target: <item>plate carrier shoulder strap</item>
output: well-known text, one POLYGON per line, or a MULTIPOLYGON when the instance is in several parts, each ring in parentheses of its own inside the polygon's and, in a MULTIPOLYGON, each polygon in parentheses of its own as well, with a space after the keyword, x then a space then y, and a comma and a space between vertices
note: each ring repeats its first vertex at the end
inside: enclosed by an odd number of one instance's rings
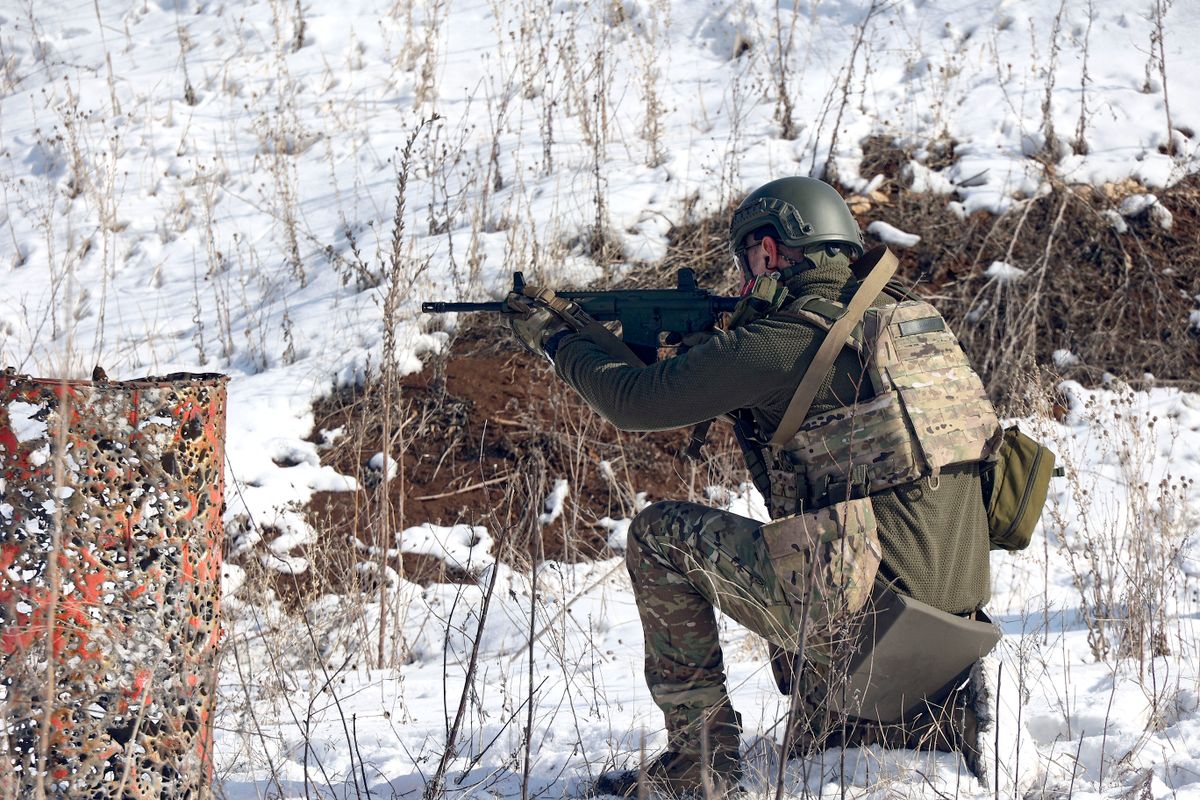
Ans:
MULTIPOLYGON (((854 268, 860 284, 850 302, 832 322, 813 360, 807 368, 787 409, 771 440, 771 445, 780 446, 794 435, 806 417, 822 381, 831 369, 838 354, 851 334, 859 325, 866 310, 874 299, 884 288, 898 267, 898 260, 884 245, 873 249, 855 263, 854 268)), ((809 298, 805 303, 796 305, 803 311, 810 309, 823 317, 821 308, 809 298)))

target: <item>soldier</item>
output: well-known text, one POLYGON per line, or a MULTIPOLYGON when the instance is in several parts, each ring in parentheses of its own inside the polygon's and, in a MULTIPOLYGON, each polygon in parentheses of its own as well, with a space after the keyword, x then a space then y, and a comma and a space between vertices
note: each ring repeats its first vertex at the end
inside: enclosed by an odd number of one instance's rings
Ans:
POLYGON ((805 650, 799 686, 790 679, 791 659, 775 658, 781 689, 796 688, 791 755, 831 744, 879 743, 962 751, 970 770, 985 780, 988 770, 977 732, 990 718, 977 719, 973 705, 982 678, 978 667, 967 689, 897 726, 870 724, 829 710, 832 621, 861 608, 873 586, 881 585, 947 613, 971 618, 990 597, 989 536, 978 471, 999 426, 978 379, 965 362, 946 363, 941 347, 959 348, 932 307, 906 325, 919 336, 941 336, 933 350, 952 435, 894 430, 903 393, 870 367, 879 337, 864 330, 873 318, 883 332, 880 310, 895 309, 903 297, 851 268, 865 253, 859 227, 837 190, 819 180, 791 177, 770 182, 749 195, 733 214, 729 240, 745 282, 744 301, 726 330, 672 358, 640 368, 622 362, 543 307, 509 317, 514 333, 529 350, 548 356, 557 372, 595 410, 622 430, 669 430, 732 414, 749 469, 784 532, 742 516, 692 503, 659 501, 638 514, 629 529, 627 563, 645 636, 645 680, 666 721, 667 750, 636 770, 604 775, 595 792, 633 797, 641 780, 667 795, 734 788, 741 781, 740 717, 730 704, 714 612, 715 607, 771 642, 776 655, 805 650), (786 531, 798 519, 803 532, 828 524, 824 564, 806 550, 804 560, 785 566, 789 552, 802 550, 786 531), (840 344, 819 353, 828 331, 853 310, 868 321, 847 327, 840 344), (898 399, 880 411, 883 395, 898 399))

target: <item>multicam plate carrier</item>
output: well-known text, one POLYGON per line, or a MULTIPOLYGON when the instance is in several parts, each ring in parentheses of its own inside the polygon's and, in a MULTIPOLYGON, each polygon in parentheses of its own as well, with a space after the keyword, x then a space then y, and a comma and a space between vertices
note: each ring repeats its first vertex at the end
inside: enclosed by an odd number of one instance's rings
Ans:
MULTIPOLYGON (((935 307, 923 301, 908 300, 868 310, 846 344, 860 354, 869 399, 806 418, 793 436, 780 447, 772 447, 770 474, 773 516, 792 514, 803 508, 818 508, 851 498, 863 497, 925 477, 935 482, 941 470, 954 465, 989 460, 1002 435, 998 419, 979 377, 971 367, 957 339, 935 307)), ((808 320, 828 330, 844 307, 822 298, 809 297, 801 299, 783 314, 808 320)))

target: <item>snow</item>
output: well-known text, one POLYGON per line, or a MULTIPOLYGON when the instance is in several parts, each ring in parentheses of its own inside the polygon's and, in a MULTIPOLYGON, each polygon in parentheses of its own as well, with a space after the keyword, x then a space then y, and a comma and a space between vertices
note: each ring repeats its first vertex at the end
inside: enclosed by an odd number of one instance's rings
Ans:
POLYGON ((868 224, 867 232, 886 244, 901 248, 911 248, 921 240, 919 235, 907 233, 883 221, 877 220, 868 224))
POLYGON ((449 566, 474 572, 480 567, 493 564, 495 559, 492 553, 493 537, 486 527, 468 525, 440 526, 427 523, 405 529, 396 536, 400 552, 430 555, 443 560, 449 566))
MULTIPOLYGON (((996 653, 1002 678, 1026 698, 1020 746, 1023 767, 1044 772, 1035 785, 1082 796, 1122 793, 1150 781, 1159 793, 1200 798, 1200 657, 1194 645, 1199 616, 1189 571, 1200 569, 1200 397, 1163 387, 1139 394, 1123 388, 1088 390, 1068 381, 1057 390, 1068 406, 1061 422, 1041 418, 1019 420, 1028 432, 1049 442, 1071 478, 1056 480, 1033 547, 1016 557, 996 552, 991 613, 1007 634, 996 653), (1097 641, 1116 645, 1122 632, 1100 627, 1106 610, 1085 600, 1108 593, 1119 601, 1160 574, 1168 653, 1099 661, 1093 653, 1097 641), (1111 532, 1116 547, 1132 546, 1147 528, 1163 545, 1162 559, 1138 574, 1131 557, 1088 575, 1089 549, 1103 540, 1083 535, 1090 525, 1111 532)), ((622 557, 576 565, 547 563, 536 574, 538 599, 531 605, 530 574, 490 561, 474 584, 423 588, 397 580, 388 591, 389 608, 402 610, 385 661, 406 664, 388 669, 369 669, 376 642, 367 645, 353 631, 374 629, 381 611, 377 600, 346 610, 333 598, 310 607, 308 616, 328 665, 351 664, 340 675, 339 710, 325 692, 321 668, 268 670, 253 711, 269 726, 265 748, 248 723, 227 708, 223 717, 230 733, 218 736, 219 763, 227 766, 223 784, 233 797, 249 797, 262 778, 249 766, 239 766, 253 752, 269 757, 281 781, 303 782, 304 737, 294 728, 293 715, 311 715, 309 755, 320 759, 336 792, 351 796, 360 760, 375 769, 367 776, 372 792, 402 792, 421 788, 444 742, 447 719, 454 718, 472 643, 479 641, 479 696, 467 704, 472 744, 453 763, 464 787, 482 781, 499 797, 519 795, 527 705, 532 700, 535 739, 531 770, 533 786, 559 794, 571 794, 610 759, 627 764, 664 743, 660 720, 641 680, 640 626, 622 557), (487 618, 479 625, 485 587, 499 570, 487 618), (358 732, 347 739, 340 717, 355 718, 358 732)), ((806 767, 790 766, 785 779, 785 794, 839 792, 843 782, 854 797, 993 796, 962 775, 962 764, 950 754, 881 751, 875 747, 811 759, 806 767)), ((786 711, 786 699, 776 692, 758 637, 722 618, 722 632, 734 704, 744 714, 749 789, 754 798, 772 791, 776 766, 771 748, 775 723, 786 711)), ((426 526, 428 549, 460 565, 469 529, 426 526)), ((713 502, 745 512, 762 506, 751 487, 708 491, 713 502)))
POLYGON ((556 479, 550 494, 546 499, 544 503, 545 512, 538 517, 539 524, 548 525, 557 520, 563 514, 564 502, 569 494, 570 489, 568 480, 556 479))
POLYGON ((1156 195, 1149 193, 1140 193, 1126 196, 1122 201, 1117 210, 1122 217, 1136 217, 1149 213, 1152 219, 1164 229, 1169 230, 1173 224, 1173 214, 1159 200, 1156 195))
MULTIPOLYGON (((374 454, 369 460, 367 465, 369 469, 379 472, 383 471, 385 460, 385 454, 381 451, 374 454)), ((397 476, 399 469, 399 464, 397 459, 393 456, 389 456, 386 461, 387 465, 387 473, 386 478, 389 482, 397 476)))
POLYGON ((1071 366, 1079 365, 1080 361, 1079 357, 1068 349, 1056 349, 1052 354, 1052 360, 1057 368, 1064 369, 1071 366))
POLYGON ((224 563, 222 566, 222 577, 221 582, 222 600, 236 596, 244 583, 246 578, 246 574, 244 569, 232 563, 224 563))
POLYGON ((917 192, 928 192, 940 194, 952 194, 955 190, 955 185, 949 178, 917 161, 911 161, 902 169, 902 175, 906 180, 910 189, 917 192))
POLYGON ((1159 202, 1155 194, 1145 193, 1137 193, 1129 196, 1123 199, 1118 208, 1119 213, 1123 216, 1128 217, 1135 217, 1140 215, 1159 202))
POLYGON ((994 280, 1002 284, 1012 283, 1021 280, 1027 273, 1027 271, 1002 261, 993 261, 984 272, 985 276, 994 280))
POLYGON ((259 554, 260 563, 269 569, 287 575, 298 575, 308 571, 310 562, 303 557, 272 551, 259 554))
POLYGON ((1106 209, 1101 212, 1101 216, 1107 220, 1111 226, 1119 235, 1128 232, 1128 225, 1123 217, 1118 210, 1110 209, 1106 209))
POLYGON ((597 525, 610 532, 606 542, 607 546, 616 552, 626 552, 628 545, 628 532, 631 521, 630 519, 616 519, 606 516, 597 521, 597 525))
POLYGON ((39 411, 39 406, 19 401, 13 401, 8 404, 7 413, 12 431, 18 442, 25 442, 44 439, 47 435, 47 426, 45 421, 36 419, 34 415, 39 411))
POLYGON ((296 547, 314 544, 318 538, 316 533, 299 514, 292 513, 279 514, 275 526, 279 531, 278 535, 270 542, 269 549, 275 553, 288 553, 296 547))
MULTIPOLYGON (((83 4, 46 0, 0 7, 0 360, 35 375, 83 377, 99 362, 115 380, 187 369, 231 374, 227 446, 229 553, 258 552, 265 568, 302 574, 313 533, 298 511, 317 491, 355 490, 356 482, 324 465, 310 436, 315 399, 378 370, 386 331, 395 336, 397 372, 407 374, 444 348, 455 322, 418 315, 421 299, 502 297, 514 263, 551 285, 578 285, 603 274, 576 244, 599 216, 630 261, 662 257, 671 225, 715 210, 769 178, 834 169, 843 185, 869 195, 881 178, 858 174, 863 142, 874 134, 914 145, 904 178, 915 188, 942 193, 954 215, 1004 211, 1060 182, 1142 185, 1107 222, 1122 232, 1142 214, 1169 230, 1174 218, 1155 193, 1196 172, 1200 103, 1193 43, 1200 34, 1200 6, 1171 3, 1163 42, 1173 130, 1169 130, 1150 7, 1100 0, 1061 4, 900 0, 868 17, 866 3, 621 3, 341 2, 231 4, 209 0, 83 4), (797 137, 783 140, 776 115, 775 19, 797 23, 786 79, 797 137), (933 167, 931 143, 953 140, 952 159, 933 167), (393 264, 393 221, 401 183, 405 210, 393 264), (395 317, 384 318, 391 287, 400 290, 395 317), (1086 150, 1070 146, 1081 121, 1086 150)), ((640 626, 622 559, 539 566, 535 575, 496 562, 502 532, 466 520, 458 526, 414 524, 395 536, 398 550, 434 556, 475 576, 474 584, 418 586, 387 570, 382 596, 318 598, 298 621, 277 603, 244 599, 246 572, 227 564, 222 581, 227 631, 215 731, 216 779, 225 798, 416 795, 437 767, 474 644, 481 654, 448 787, 450 794, 520 795, 526 714, 533 712, 530 794, 565 795, 609 763, 627 763, 663 743, 661 720, 643 685, 640 626)), ((1052 795, 1200 797, 1196 581, 1199 575, 1200 398, 1163 387, 1137 393, 1115 384, 1094 392, 1064 383, 1067 418, 1021 420, 1053 443, 1070 477, 1056 483, 1034 546, 1017 557, 995 554, 992 611, 1007 632, 1000 652, 1030 698, 1023 713, 1052 795), (1150 607, 1158 654, 1120 655, 1123 618, 1150 607)), ((962 777, 957 757, 864 749, 788 766, 784 794, 883 796, 990 796, 962 777)), ((786 706, 774 690, 761 641, 723 621, 731 691, 745 718, 751 796, 773 793, 775 724, 786 706)), ((765 520, 762 497, 748 485, 708 488, 708 501, 765 520)), ((45 438, 45 427, 10 404, 19 440, 45 438)), ((560 521, 569 483, 556 476, 544 521, 560 521)), ((600 519, 615 552, 623 548, 630 520, 600 519)), ((877 222, 870 232, 899 247, 913 236, 877 222)), ((987 273, 1003 283, 1022 273, 999 261, 987 273)), ((359 572, 376 575, 379 562, 366 547, 359 572)))

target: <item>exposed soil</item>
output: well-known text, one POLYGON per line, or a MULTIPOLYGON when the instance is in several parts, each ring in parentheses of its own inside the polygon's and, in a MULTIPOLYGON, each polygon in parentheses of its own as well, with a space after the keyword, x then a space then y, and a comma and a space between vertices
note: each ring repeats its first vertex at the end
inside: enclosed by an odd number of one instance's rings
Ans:
MULTIPOLYGON (((395 476, 387 485, 389 542, 396 531, 422 523, 483 525, 499 541, 496 547, 507 561, 524 563, 537 558, 574 561, 614 555, 606 543, 610 532, 599 521, 632 517, 639 504, 667 498, 696 498, 711 481, 711 470, 725 467, 735 455, 729 434, 715 430, 707 447, 708 459, 695 467, 681 454, 688 442, 689 431, 639 434, 619 432, 582 403, 549 367, 513 345, 507 329, 484 317, 475 320, 453 340, 448 354, 417 374, 403 377, 392 403, 394 436, 395 476), (567 479, 570 488, 559 517, 546 525, 537 523, 557 479, 567 479)), ((279 595, 295 604, 322 592, 343 591, 353 584, 370 590, 376 573, 363 571, 354 564, 381 559, 361 546, 377 547, 384 537, 380 472, 366 465, 382 449, 384 392, 378 380, 361 389, 337 392, 316 402, 312 440, 321 447, 323 462, 360 481, 359 492, 317 492, 306 511, 322 537, 321 546, 292 552, 309 558, 314 567, 300 577, 263 575, 279 595), (330 444, 329 432, 342 429, 330 444)), ((470 576, 428 556, 391 554, 385 562, 408 579, 421 583, 468 580, 470 576)))

